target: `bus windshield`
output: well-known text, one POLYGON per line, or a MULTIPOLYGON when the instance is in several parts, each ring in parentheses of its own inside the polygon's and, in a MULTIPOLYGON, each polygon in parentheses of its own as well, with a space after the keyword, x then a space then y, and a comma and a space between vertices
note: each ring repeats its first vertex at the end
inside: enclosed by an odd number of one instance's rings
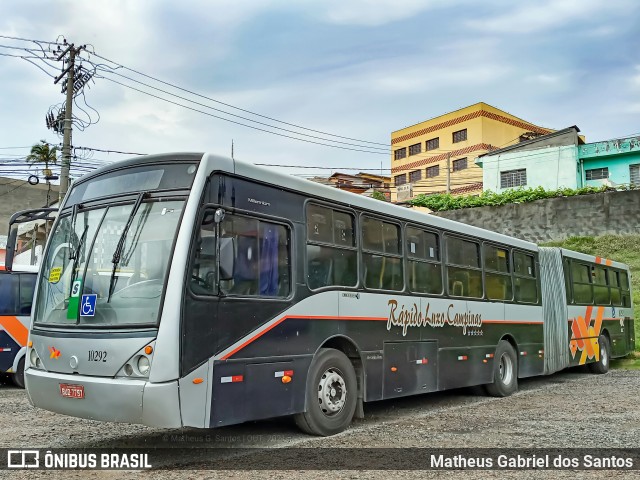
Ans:
POLYGON ((142 202, 138 204, 104 206, 61 217, 52 236, 44 264, 38 288, 37 305, 34 323, 61 326, 79 325, 84 327, 95 326, 112 326, 157 325, 161 300, 171 251, 184 204, 183 200, 142 202))

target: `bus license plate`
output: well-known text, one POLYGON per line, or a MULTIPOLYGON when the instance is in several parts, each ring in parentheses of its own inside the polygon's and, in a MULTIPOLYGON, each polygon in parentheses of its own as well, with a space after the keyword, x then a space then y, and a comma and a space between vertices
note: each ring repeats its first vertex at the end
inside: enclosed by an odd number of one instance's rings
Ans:
POLYGON ((78 399, 84 399, 84 386, 80 385, 60 384, 60 392, 63 397, 73 398, 78 399))

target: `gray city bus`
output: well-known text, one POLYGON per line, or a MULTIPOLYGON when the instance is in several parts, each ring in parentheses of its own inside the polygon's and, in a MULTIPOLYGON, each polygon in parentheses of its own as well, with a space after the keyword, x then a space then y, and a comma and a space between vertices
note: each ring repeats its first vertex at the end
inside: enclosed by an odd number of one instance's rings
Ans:
POLYGON ((170 154, 141 157, 108 165, 78 180, 67 195, 49 239, 39 275, 29 340, 26 382, 30 401, 36 406, 67 415, 164 427, 214 427, 291 414, 305 432, 327 436, 346 429, 353 417, 364 415, 363 403, 478 384, 495 397, 516 392, 519 378, 552 373, 568 366, 586 364, 596 373, 607 372, 610 358, 625 355, 634 349, 633 316, 627 265, 560 249, 543 249, 532 243, 352 194, 243 162, 207 154, 170 154))

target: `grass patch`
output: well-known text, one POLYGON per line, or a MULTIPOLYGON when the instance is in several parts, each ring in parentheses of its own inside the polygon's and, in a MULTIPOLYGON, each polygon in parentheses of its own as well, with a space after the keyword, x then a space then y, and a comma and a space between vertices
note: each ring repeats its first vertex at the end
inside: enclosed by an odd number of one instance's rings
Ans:
MULTIPOLYGON (((640 239, 640 235, 627 235, 623 236, 609 235, 595 237, 572 237, 560 242, 553 242, 542 245, 549 246, 560 247, 621 262, 629 265, 631 272, 631 293, 633 302, 634 316, 634 322, 636 350, 640 350, 640 239)), ((636 361, 640 362, 637 358, 636 361)))
POLYGON ((636 353, 621 359, 613 359, 610 365, 612 369, 631 370, 640 370, 640 354, 636 353))

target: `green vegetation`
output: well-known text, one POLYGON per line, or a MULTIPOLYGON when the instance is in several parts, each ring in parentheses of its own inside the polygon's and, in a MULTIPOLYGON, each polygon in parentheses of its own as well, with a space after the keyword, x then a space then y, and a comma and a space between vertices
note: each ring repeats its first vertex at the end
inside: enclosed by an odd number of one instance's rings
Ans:
POLYGON ((49 169, 49 164, 57 164, 57 159, 58 147, 56 146, 50 148, 50 146, 45 140, 41 140, 39 144, 34 144, 31 148, 30 154, 26 158, 26 162, 31 164, 40 163, 45 163, 45 169, 49 169))
POLYGON ((425 207, 433 211, 442 211, 484 206, 496 206, 514 203, 524 203, 541 199, 563 197, 599 193, 607 191, 624 190, 631 190, 634 186, 622 185, 614 188, 606 186, 598 187, 583 187, 578 189, 562 188, 555 190, 546 190, 542 187, 534 188, 523 188, 511 189, 501 193, 486 191, 479 195, 455 196, 448 194, 419 195, 408 202, 413 206, 425 207))
POLYGON ((611 368, 617 369, 630 370, 640 370, 640 358, 637 354, 634 356, 630 356, 626 358, 620 359, 616 359, 611 361, 611 368))
MULTIPOLYGON (((543 245, 561 247, 588 254, 595 255, 625 263, 630 267, 632 276, 631 283, 634 312, 634 321, 636 344, 636 350, 640 350, 640 247, 640 235, 628 235, 624 236, 607 235, 598 237, 571 237, 561 242, 554 242, 543 245)), ((640 360, 636 360, 637 368, 640 368, 640 360)))
POLYGON ((387 200, 384 194, 381 192, 377 190, 376 190, 372 193, 371 198, 382 201, 387 201, 387 200))

